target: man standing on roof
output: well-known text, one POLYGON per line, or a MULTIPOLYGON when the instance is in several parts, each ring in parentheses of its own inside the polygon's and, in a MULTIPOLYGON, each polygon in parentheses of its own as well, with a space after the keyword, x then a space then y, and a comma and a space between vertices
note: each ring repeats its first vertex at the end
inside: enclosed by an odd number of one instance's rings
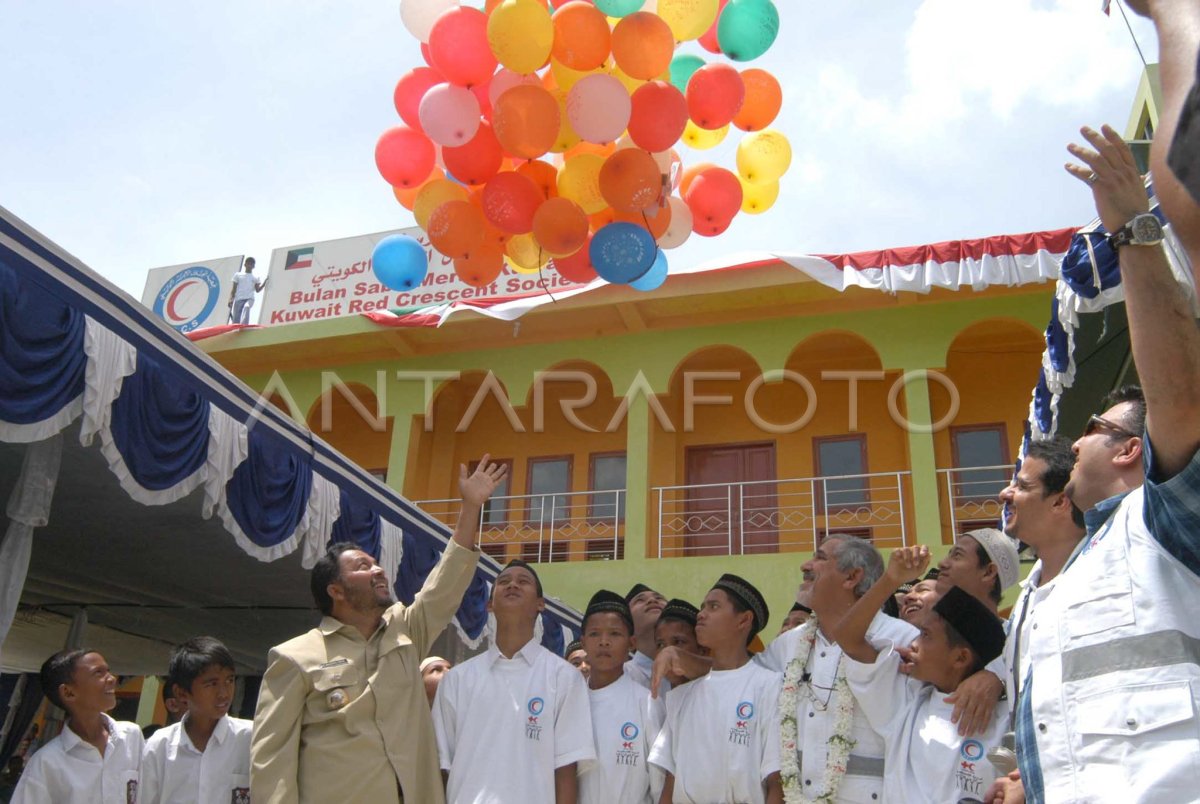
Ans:
POLYGON ((324 617, 318 627, 271 650, 259 697, 251 749, 251 783, 254 802, 288 803, 348 801, 396 804, 403 801, 440 804, 444 797, 431 718, 419 665, 458 608, 472 578, 480 554, 475 541, 481 508, 505 476, 506 465, 493 463, 484 455, 473 475, 460 465, 462 512, 451 541, 410 607, 394 601, 386 571, 369 555, 347 541, 332 545, 311 571, 312 593, 324 617))
POLYGON ((234 275, 229 303, 231 322, 235 324, 248 324, 250 309, 253 305, 255 294, 265 287, 266 279, 259 283, 252 273, 256 263, 254 257, 246 257, 244 264, 244 271, 234 275))

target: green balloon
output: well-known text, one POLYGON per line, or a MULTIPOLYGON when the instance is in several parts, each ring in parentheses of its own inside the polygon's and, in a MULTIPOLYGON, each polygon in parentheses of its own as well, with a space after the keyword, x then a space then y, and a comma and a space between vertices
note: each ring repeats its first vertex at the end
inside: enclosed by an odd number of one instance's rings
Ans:
POLYGON ((686 94, 687 85, 693 73, 705 64, 704 58, 691 54, 677 54, 670 63, 670 82, 681 92, 686 94))
POLYGON ((717 36, 719 47, 724 54, 734 61, 750 61, 764 54, 776 39, 779 27, 779 13, 772 0, 731 0, 721 13, 718 23, 717 36))
POLYGON ((595 0, 595 7, 608 16, 621 18, 640 10, 644 4, 644 0, 595 0))

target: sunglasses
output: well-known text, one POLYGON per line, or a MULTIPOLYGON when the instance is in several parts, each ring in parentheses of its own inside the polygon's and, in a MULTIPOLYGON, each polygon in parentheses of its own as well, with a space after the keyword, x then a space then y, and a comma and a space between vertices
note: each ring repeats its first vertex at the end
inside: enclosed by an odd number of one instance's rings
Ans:
POLYGON ((1109 431, 1124 438, 1140 438, 1140 435, 1133 432, 1109 420, 1097 415, 1091 415, 1084 430, 1084 437, 1088 436, 1100 429, 1109 431))

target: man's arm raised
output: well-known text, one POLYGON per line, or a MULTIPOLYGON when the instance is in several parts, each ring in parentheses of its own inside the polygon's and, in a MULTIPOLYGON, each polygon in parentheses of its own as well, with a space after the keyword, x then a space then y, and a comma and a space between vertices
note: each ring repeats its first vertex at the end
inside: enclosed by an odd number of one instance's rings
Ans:
POLYGON ((459 473, 459 483, 462 505, 460 515, 456 525, 453 538, 456 543, 469 550, 476 550, 480 516, 483 506, 492 495, 507 473, 507 465, 490 462, 490 454, 484 454, 473 473, 468 474, 466 465, 460 464, 459 473))
POLYGON ((842 620, 830 628, 828 635, 839 644, 846 656, 858 662, 873 663, 879 652, 865 638, 871 623, 886 601, 900 585, 923 574, 930 562, 930 554, 927 546, 921 545, 915 547, 898 548, 891 553, 888 565, 883 575, 861 598, 857 600, 842 620))

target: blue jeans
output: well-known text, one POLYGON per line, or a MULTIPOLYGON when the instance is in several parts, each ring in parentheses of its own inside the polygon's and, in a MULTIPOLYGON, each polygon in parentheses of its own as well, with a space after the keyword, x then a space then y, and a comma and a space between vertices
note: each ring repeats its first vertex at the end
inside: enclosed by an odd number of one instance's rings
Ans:
POLYGON ((233 302, 232 323, 239 324, 249 324, 249 314, 254 300, 252 299, 238 299, 233 302))

